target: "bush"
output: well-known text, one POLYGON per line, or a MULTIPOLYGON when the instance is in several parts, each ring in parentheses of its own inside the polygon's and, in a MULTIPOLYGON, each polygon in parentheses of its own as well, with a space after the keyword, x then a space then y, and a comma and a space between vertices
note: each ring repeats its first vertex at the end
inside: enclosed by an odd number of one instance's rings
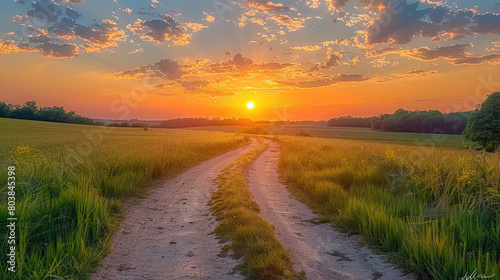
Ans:
POLYGON ((269 133, 270 132, 266 129, 262 127, 258 126, 253 126, 255 127, 251 127, 245 128, 239 131, 238 134, 253 134, 268 135, 269 133))
POLYGON ((297 133, 296 136, 310 137, 312 136, 308 133, 303 131, 301 131, 297 133))

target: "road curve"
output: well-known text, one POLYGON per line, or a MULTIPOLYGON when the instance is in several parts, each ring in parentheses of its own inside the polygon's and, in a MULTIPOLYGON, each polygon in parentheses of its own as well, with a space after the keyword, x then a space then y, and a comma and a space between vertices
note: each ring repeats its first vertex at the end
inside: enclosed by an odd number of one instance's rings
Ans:
POLYGON ((324 279, 332 280, 357 279, 380 279, 395 280, 412 279, 387 262, 379 255, 374 254, 371 250, 361 245, 359 238, 346 236, 333 228, 328 224, 311 223, 318 218, 308 207, 292 197, 284 185, 280 182, 277 167, 280 151, 280 145, 274 141, 269 141, 269 147, 251 165, 247 175, 249 188, 261 210, 260 214, 268 222, 275 227, 276 236, 280 241, 291 253, 293 265, 296 271, 305 271, 307 279, 319 280, 324 279))
POLYGON ((252 143, 203 162, 184 172, 175 178, 167 181, 161 187, 155 188, 150 196, 144 199, 140 199, 138 204, 130 206, 127 210, 127 216, 113 238, 113 250, 104 260, 102 265, 90 278, 94 280, 131 279, 204 279, 233 280, 244 279, 239 273, 233 270, 239 263, 230 257, 220 255, 222 245, 212 233, 218 224, 210 213, 207 203, 211 198, 211 194, 216 188, 214 181, 219 173, 228 165, 258 145, 257 141, 253 138, 252 143))

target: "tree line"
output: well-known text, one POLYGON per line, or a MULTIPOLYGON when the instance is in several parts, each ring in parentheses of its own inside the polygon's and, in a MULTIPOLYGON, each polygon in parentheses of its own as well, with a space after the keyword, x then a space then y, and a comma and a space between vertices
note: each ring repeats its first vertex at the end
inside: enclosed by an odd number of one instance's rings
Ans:
POLYGON ((497 151, 500 147, 500 92, 495 92, 487 96, 486 100, 476 107, 476 109, 470 112, 459 112, 444 114, 437 110, 421 111, 410 111, 402 109, 398 109, 392 114, 384 114, 372 117, 365 118, 345 117, 334 118, 328 121, 328 126, 353 127, 370 127, 374 130, 382 131, 395 132, 431 133, 440 134, 463 134, 468 146, 480 148, 484 148, 488 151, 497 151))
POLYGON ((363 127, 370 128, 371 126, 371 120, 375 117, 357 117, 347 116, 343 116, 341 117, 333 118, 328 121, 328 126, 339 127, 363 127))
POLYGON ((372 129, 381 131, 396 132, 432 133, 439 134, 462 134, 466 127, 467 120, 472 112, 459 112, 444 114, 437 110, 421 111, 410 111, 402 109, 398 109, 394 114, 384 114, 373 118, 371 122, 372 126, 372 129))
POLYGON ((393 132, 433 133, 438 134, 462 134, 466 127, 467 120, 472 112, 461 112, 444 114, 437 110, 421 111, 410 111, 402 109, 398 109, 392 114, 383 114, 371 117, 355 117, 347 116, 331 119, 327 122, 329 126, 344 127, 365 127, 380 131, 393 132))
POLYGON ((19 119, 33 120, 55 122, 78 124, 93 125, 97 124, 91 118, 85 117, 78 115, 73 111, 67 111, 62 107, 55 106, 51 107, 38 107, 35 101, 28 101, 23 105, 16 105, 8 104, 4 102, 0 102, 0 117, 19 119))

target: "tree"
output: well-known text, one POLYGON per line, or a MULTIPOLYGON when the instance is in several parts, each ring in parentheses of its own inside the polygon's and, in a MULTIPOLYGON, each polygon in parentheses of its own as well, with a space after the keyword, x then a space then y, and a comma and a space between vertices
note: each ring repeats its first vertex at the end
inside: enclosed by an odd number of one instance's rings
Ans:
POLYGON ((35 101, 27 101, 24 106, 16 106, 13 111, 12 109, 9 113, 8 117, 12 118, 25 119, 31 120, 35 118, 35 116, 38 111, 38 106, 37 106, 35 101))
POLYGON ((373 117, 371 121, 371 126, 373 130, 376 130, 381 131, 382 129, 382 122, 387 118, 391 117, 391 114, 381 114, 381 115, 373 117))
POLYGON ((500 141, 500 92, 495 92, 487 97, 487 99, 481 104, 480 108, 474 111, 469 118, 464 134, 465 138, 470 141, 480 144, 480 145, 494 151, 497 148, 500 141))
POLYGON ((328 122, 328 126, 341 127, 371 127, 371 123, 372 117, 359 117, 345 116, 341 116, 343 117, 334 118, 329 120, 328 122))
POLYGON ((4 102, 0 102, 0 117, 7 117, 12 109, 12 105, 8 104, 4 102))

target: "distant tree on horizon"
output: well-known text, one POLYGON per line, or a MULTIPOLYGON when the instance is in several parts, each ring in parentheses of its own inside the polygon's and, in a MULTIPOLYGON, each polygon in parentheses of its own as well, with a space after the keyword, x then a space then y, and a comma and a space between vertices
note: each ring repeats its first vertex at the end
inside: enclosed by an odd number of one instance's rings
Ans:
POLYGON ((328 121, 328 126, 339 127, 364 127, 368 128, 372 126, 371 122, 373 117, 357 117, 347 116, 343 116, 341 117, 333 118, 328 121))
POLYGON ((466 139, 472 142, 477 143, 489 151, 493 151, 499 148, 500 140, 500 92, 496 92, 489 95, 479 108, 474 111, 473 112, 470 117, 465 130, 464 135, 466 139))
POLYGON ((373 130, 377 130, 381 131, 382 129, 382 123, 385 119, 390 117, 392 115, 390 114, 381 114, 381 115, 374 117, 371 120, 371 127, 373 130))
POLYGON ((448 134, 462 134, 465 129, 470 112, 465 112, 443 113, 437 110, 411 111, 403 109, 398 109, 392 114, 383 114, 371 117, 355 117, 347 116, 330 119, 327 126, 342 127, 370 127, 374 130, 388 132, 400 132, 423 133, 448 134))

